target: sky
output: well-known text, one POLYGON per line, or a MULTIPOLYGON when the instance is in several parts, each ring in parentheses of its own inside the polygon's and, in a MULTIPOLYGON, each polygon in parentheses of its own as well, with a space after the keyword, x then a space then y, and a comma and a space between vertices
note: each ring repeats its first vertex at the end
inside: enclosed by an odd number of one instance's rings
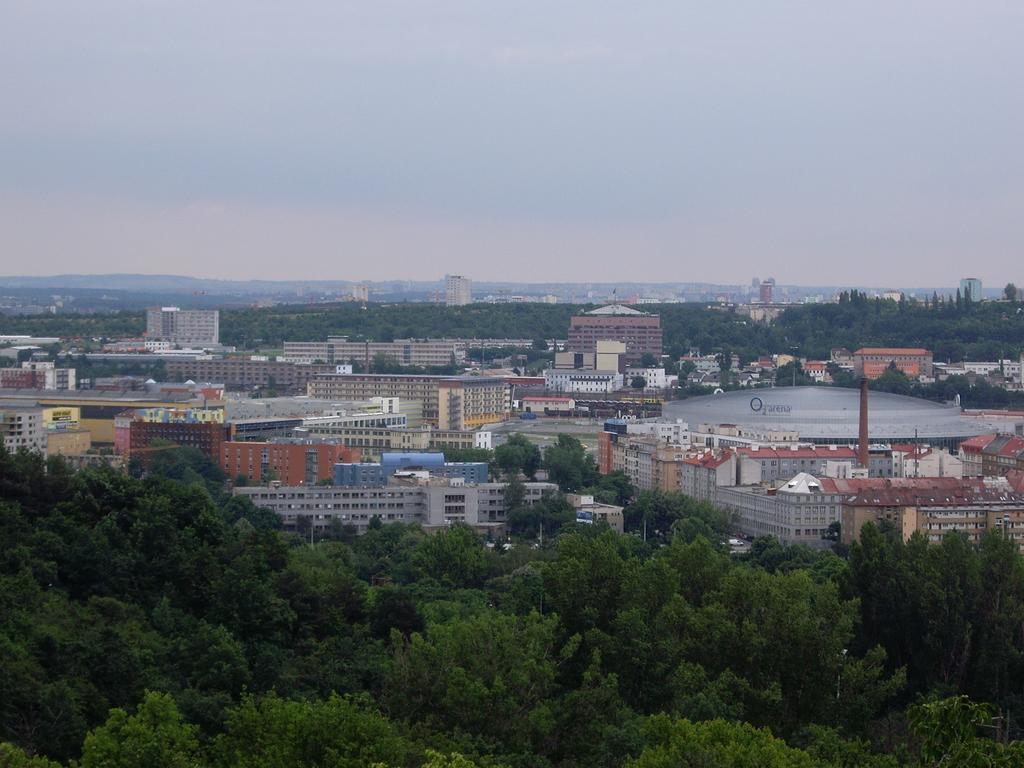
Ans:
POLYGON ((802 0, 649 0, 633 3, 592 0, 274 0, 94 0, 70 3, 6 0, 0 6, 0 275, 135 272, 247 279, 432 279, 455 272, 480 280, 749 282, 754 275, 793 284, 950 285, 967 274, 994 286, 1024 279, 1024 8, 1020 0, 802 0))

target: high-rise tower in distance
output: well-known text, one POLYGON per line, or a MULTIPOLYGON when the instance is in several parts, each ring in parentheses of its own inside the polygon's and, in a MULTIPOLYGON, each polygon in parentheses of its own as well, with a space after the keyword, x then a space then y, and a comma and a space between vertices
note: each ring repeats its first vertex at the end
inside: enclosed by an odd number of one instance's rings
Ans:
POLYGON ((445 300, 446 306, 460 306, 472 303, 471 284, 470 279, 460 275, 446 275, 445 280, 445 300))

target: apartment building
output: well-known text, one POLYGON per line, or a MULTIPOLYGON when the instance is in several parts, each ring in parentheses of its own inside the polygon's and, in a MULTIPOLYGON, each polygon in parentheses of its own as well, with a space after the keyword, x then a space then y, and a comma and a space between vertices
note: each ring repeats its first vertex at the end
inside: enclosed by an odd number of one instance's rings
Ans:
POLYGON ((304 426, 300 426, 292 431, 297 436, 309 435, 328 436, 358 452, 360 457, 351 461, 372 461, 378 459, 386 451, 413 452, 442 451, 446 449, 491 449, 493 445, 493 434, 487 431, 440 430, 427 427, 417 429, 347 426, 343 427, 310 429, 304 426))
POLYGON ((831 524, 841 520, 843 496, 836 487, 836 481, 830 478, 819 479, 807 473, 800 473, 776 489, 766 486, 749 486, 721 487, 717 489, 715 503, 732 516, 733 523, 739 531, 750 537, 773 536, 788 545, 801 543, 823 549, 827 543, 822 540, 831 524))
POLYGON ((302 364, 241 358, 209 358, 199 359, 168 360, 166 364, 167 375, 175 380, 211 381, 222 382, 227 389, 235 391, 246 391, 254 389, 274 389, 281 393, 305 394, 309 383, 315 376, 336 372, 336 366, 321 364, 302 364))
POLYGON ((76 389, 76 370, 72 368, 57 368, 54 362, 40 361, 25 361, 17 368, 0 368, 0 388, 53 390, 55 391, 76 389))
POLYGON ((984 477, 999 477, 1006 476, 1011 470, 1024 469, 1024 438, 1016 435, 998 434, 981 449, 982 473, 984 477))
POLYGON ((394 374, 329 374, 314 377, 309 383, 308 392, 312 398, 343 400, 365 400, 374 397, 397 397, 402 401, 416 401, 422 403, 422 418, 425 423, 446 430, 470 430, 488 424, 507 420, 511 412, 510 386, 505 379, 497 377, 453 377, 394 374))
POLYGON ((660 490, 670 492, 681 492, 683 487, 682 465, 687 455, 687 446, 670 443, 652 434, 618 434, 605 432, 599 435, 598 457, 599 471, 606 473, 613 471, 622 471, 638 490, 660 490))
POLYGON ((920 348, 861 348, 852 354, 855 376, 876 379, 883 375, 892 365, 911 379, 922 377, 931 378, 933 374, 933 352, 920 348))
POLYGON ((472 287, 471 280, 461 275, 445 275, 445 300, 446 306, 462 306, 472 303, 472 287))
MULTIPOLYGON (((498 533, 503 529, 506 517, 505 500, 506 483, 469 484, 462 481, 411 476, 398 482, 375 487, 301 486, 243 487, 234 489, 235 495, 248 497, 257 506, 269 509, 280 516, 286 530, 312 529, 313 535, 323 535, 335 526, 351 526, 360 534, 365 533, 371 521, 417 523, 429 530, 440 530, 456 523, 466 524, 481 532, 498 533)), ((557 490, 555 483, 529 482, 525 484, 524 504, 531 505, 557 490)))
POLYGON ((199 450, 213 461, 217 463, 222 452, 222 447, 227 437, 227 428, 222 424, 211 422, 188 422, 178 421, 172 422, 146 421, 131 417, 127 423, 128 435, 124 457, 138 456, 146 459, 166 446, 191 447, 199 450))
POLYGON ((944 448, 934 448, 928 445, 906 444, 892 444, 894 477, 964 477, 964 465, 961 459, 944 448))
POLYGON ((146 339, 168 341, 181 346, 219 346, 219 310, 183 310, 178 307, 152 307, 146 309, 146 339))
POLYGON ((0 438, 5 449, 10 452, 25 450, 47 455, 47 432, 45 424, 43 408, 16 402, 7 402, 0 400, 0 438))
POLYGON ((877 489, 863 492, 844 501, 842 517, 842 541, 848 545, 859 540, 863 526, 869 522, 879 524, 886 521, 897 529, 905 541, 915 533, 921 533, 930 544, 940 543, 946 534, 955 531, 961 533, 976 546, 987 531, 996 530, 1013 539, 1020 551, 1024 554, 1024 494, 1003 488, 966 486, 945 490, 919 490, 877 489))
POLYGON ((680 464, 680 492, 697 500, 709 503, 715 503, 718 488, 736 485, 736 455, 733 451, 708 450, 701 453, 684 457, 680 464))
POLYGON ((462 365, 466 363, 467 343, 463 340, 441 339, 398 339, 389 342, 348 340, 344 337, 329 337, 325 342, 284 342, 281 361, 301 363, 325 363, 332 364, 358 362, 370 372, 376 358, 381 355, 397 365, 429 367, 434 366, 462 365))
POLYGON ((981 302, 984 298, 982 282, 979 278, 970 277, 960 279, 959 286, 959 290, 963 298, 976 302, 981 302))
MULTIPOLYGON (((788 479, 800 473, 806 473, 816 476, 825 476, 828 462, 848 462, 852 468, 857 462, 857 452, 853 447, 836 445, 826 446, 793 445, 775 448, 757 446, 749 447, 739 447, 735 449, 740 459, 740 477, 744 483, 768 482, 773 483, 788 479)), ((880 450, 878 454, 869 456, 869 476, 882 477, 893 477, 892 453, 880 450)))
POLYGON ((280 439, 263 442, 223 442, 220 458, 220 466, 229 479, 241 478, 258 483, 271 479, 277 480, 288 486, 309 485, 333 479, 335 463, 359 461, 360 451, 337 442, 305 439, 280 439))
POLYGON ((608 371, 549 368, 544 371, 545 387, 549 390, 557 392, 596 394, 605 394, 614 392, 623 388, 625 383, 624 375, 616 371, 608 371))
POLYGON ((959 447, 958 457, 962 463, 962 476, 967 477, 1004 477, 1014 470, 1024 470, 1024 438, 1014 434, 1004 433, 988 433, 962 441, 959 447))
POLYGON ((387 484, 396 474, 407 471, 428 472, 432 477, 457 478, 474 484, 485 483, 488 479, 489 468, 487 462, 447 462, 442 452, 385 452, 378 463, 339 463, 334 466, 333 477, 334 483, 340 486, 361 487, 387 484))
MULTIPOLYGON (((596 455, 598 469, 603 475, 617 470, 624 470, 623 451, 628 440, 645 436, 657 440, 661 445, 669 447, 675 451, 688 449, 689 445, 687 425, 680 421, 645 421, 614 418, 605 421, 603 431, 599 433, 596 455)), ((667 490, 677 489, 673 481, 665 480, 662 486, 667 490)), ((671 471, 665 468, 663 474, 671 471)))

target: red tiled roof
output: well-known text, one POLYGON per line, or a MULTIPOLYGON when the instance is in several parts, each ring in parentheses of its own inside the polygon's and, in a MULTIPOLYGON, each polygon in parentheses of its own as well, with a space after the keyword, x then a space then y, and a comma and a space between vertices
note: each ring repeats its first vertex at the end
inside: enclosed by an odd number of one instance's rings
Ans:
POLYGON ((974 479, 965 479, 949 477, 942 478, 858 478, 838 479, 834 480, 836 492, 853 495, 867 491, 896 490, 936 490, 955 491, 959 489, 978 489, 984 487, 984 483, 980 478, 974 479))
POLYGON ((718 454, 712 453, 706 453, 694 456, 689 456, 683 460, 683 463, 693 466, 701 466, 707 468, 716 468, 728 462, 731 458, 731 454, 727 453, 718 454))
POLYGON ((979 453, 993 441, 998 436, 994 433, 989 434, 979 435, 965 440, 960 443, 960 447, 963 451, 968 453, 977 452, 979 453))
POLYGON ((853 506, 915 506, 936 507, 961 506, 986 501, 1019 503, 1024 502, 1024 494, 989 488, 976 488, 966 487, 954 489, 913 489, 909 490, 889 489, 866 490, 848 500, 846 504, 853 506))
POLYGON ((1024 439, 1014 436, 998 449, 997 454, 1001 456, 1013 458, 1017 457, 1022 452, 1024 452, 1024 439))
POLYGON ((833 448, 826 446, 801 446, 794 449, 789 448, 747 447, 738 448, 737 452, 745 456, 757 459, 814 458, 839 459, 856 458, 857 454, 853 448, 842 446, 837 446, 833 448))

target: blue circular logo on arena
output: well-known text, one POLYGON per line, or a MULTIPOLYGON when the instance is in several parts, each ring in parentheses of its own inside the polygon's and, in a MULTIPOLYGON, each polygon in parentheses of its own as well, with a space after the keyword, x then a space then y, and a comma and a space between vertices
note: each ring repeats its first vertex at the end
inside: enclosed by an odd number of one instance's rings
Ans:
POLYGON ((750 401, 750 407, 752 411, 757 412, 761 412, 764 406, 761 398, 754 396, 750 401))

